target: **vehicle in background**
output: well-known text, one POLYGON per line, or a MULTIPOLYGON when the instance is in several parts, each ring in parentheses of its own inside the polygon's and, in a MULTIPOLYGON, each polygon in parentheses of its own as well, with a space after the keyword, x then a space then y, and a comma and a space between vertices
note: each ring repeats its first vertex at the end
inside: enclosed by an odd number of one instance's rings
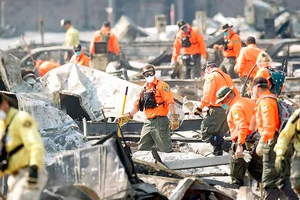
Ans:
MULTIPOLYGON (((35 65, 32 59, 36 60, 34 61, 41 60, 45 61, 48 60, 53 60, 61 64, 62 65, 68 63, 73 54, 73 49, 72 47, 60 46, 54 46, 50 47, 42 47, 31 50, 31 55, 27 55, 21 59, 20 64, 21 68, 35 69, 35 65)), ((87 50, 83 49, 84 53, 89 56, 90 55, 87 50)))

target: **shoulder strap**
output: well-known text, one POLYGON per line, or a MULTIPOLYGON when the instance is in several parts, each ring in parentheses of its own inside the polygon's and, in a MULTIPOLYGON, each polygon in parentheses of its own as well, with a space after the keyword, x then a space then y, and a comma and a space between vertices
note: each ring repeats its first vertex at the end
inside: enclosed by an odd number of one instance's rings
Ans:
POLYGON ((6 127, 4 134, 2 137, 1 141, 3 142, 3 140, 4 142, 8 133, 8 129, 11 123, 17 114, 16 112, 12 117, 10 121, 6 127))
MULTIPOLYGON (((18 112, 14 114, 11 119, 9 123, 6 127, 4 134, 1 140, 1 141, 5 146, 6 142, 6 137, 8 133, 8 129, 13 120, 18 113, 18 112)), ((8 153, 9 157, 10 157, 19 151, 19 150, 25 145, 21 144, 19 145, 13 149, 13 150, 8 153)))
POLYGON ((217 71, 213 71, 216 72, 222 76, 227 85, 227 86, 232 87, 228 85, 228 83, 225 78, 223 74, 220 72, 216 70, 217 71))

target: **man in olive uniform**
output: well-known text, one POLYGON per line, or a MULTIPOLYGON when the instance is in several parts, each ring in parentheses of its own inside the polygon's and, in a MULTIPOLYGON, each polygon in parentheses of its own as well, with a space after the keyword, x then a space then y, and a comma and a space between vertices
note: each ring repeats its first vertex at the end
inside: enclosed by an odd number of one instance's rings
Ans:
POLYGON ((213 155, 223 155, 223 150, 227 151, 230 147, 230 142, 229 142, 223 138, 228 131, 228 126, 226 120, 226 115, 225 113, 226 107, 222 108, 222 104, 216 102, 217 100, 216 93, 221 87, 226 86, 233 87, 233 92, 239 97, 239 93, 232 80, 229 75, 225 73, 213 62, 208 62, 203 69, 205 72, 205 82, 203 88, 203 96, 200 103, 199 107, 194 110, 194 114, 201 115, 204 111, 203 119, 200 128, 200 138, 204 141, 211 144, 214 148, 213 155))
POLYGON ((275 163, 276 169, 280 172, 286 168, 290 167, 285 165, 290 164, 285 162, 286 152, 288 151, 291 140, 294 139, 293 145, 294 147, 294 154, 291 166, 291 175, 290 179, 292 186, 293 190, 299 195, 300 195, 300 118, 299 120, 300 113, 300 109, 297 109, 292 115, 289 119, 285 127, 281 132, 278 138, 277 143, 274 148, 274 150, 276 153, 276 159, 275 163))
POLYGON ((172 151, 172 144, 169 127, 171 130, 175 130, 179 128, 179 116, 176 112, 175 108, 175 104, 172 93, 168 84, 163 81, 156 78, 155 75, 155 69, 153 65, 146 65, 143 69, 143 75, 146 81, 138 99, 136 101, 131 111, 123 115, 119 119, 123 119, 123 123, 125 123, 132 119, 135 114, 139 111, 144 112, 147 119, 145 120, 144 125, 141 131, 141 138, 139 142, 139 150, 150 150, 155 145, 159 150, 167 153, 172 151), (167 116, 170 111, 170 120, 167 116))
POLYGON ((0 148, 2 155, 0 158, 0 176, 9 175, 7 183, 9 190, 7 200, 38 200, 47 180, 47 176, 44 167, 44 145, 38 130, 38 126, 34 119, 27 113, 13 108, 9 102, 14 102, 14 100, 6 95, 1 94, 0 99, 0 125, 1 141, 5 148, 0 148), (8 157, 6 159, 3 155, 7 152, 8 157), (4 164, 8 161, 8 165, 4 164))

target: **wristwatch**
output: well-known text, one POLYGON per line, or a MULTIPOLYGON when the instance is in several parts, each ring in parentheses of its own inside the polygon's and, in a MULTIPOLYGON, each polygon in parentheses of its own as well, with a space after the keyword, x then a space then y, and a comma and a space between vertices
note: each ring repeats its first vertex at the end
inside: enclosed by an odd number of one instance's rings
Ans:
POLYGON ((243 144, 239 143, 238 146, 243 146, 243 144))

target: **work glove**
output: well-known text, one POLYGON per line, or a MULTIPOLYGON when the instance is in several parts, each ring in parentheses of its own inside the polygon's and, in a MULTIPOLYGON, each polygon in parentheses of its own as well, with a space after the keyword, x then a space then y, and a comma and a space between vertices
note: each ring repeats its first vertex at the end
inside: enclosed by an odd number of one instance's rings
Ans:
POLYGON ((179 120, 179 115, 177 114, 171 114, 169 126, 171 130, 177 130, 179 127, 179 123, 180 125, 179 120))
POLYGON ((28 183, 33 184, 37 184, 38 178, 38 170, 37 166, 33 165, 31 166, 30 167, 29 165, 28 170, 26 174, 27 180, 28 183))
POLYGON ((178 63, 177 61, 172 61, 170 66, 171 66, 172 69, 175 69, 178 63))
POLYGON ((201 58, 201 62, 200 60, 201 64, 200 62, 201 66, 202 66, 206 64, 206 58, 202 57, 201 58))
POLYGON ((128 113, 124 114, 117 118, 116 121, 119 122, 122 120, 122 122, 121 126, 126 123, 133 118, 130 114, 131 113, 128 113))
POLYGON ((243 149, 244 151, 243 145, 237 145, 236 152, 235 153, 238 158, 242 158, 243 156, 243 149))
POLYGON ((263 150, 264 142, 262 138, 261 138, 258 143, 256 149, 256 154, 260 157, 264 156, 263 155, 263 150))
POLYGON ((196 108, 195 108, 193 112, 194 112, 194 115, 201 115, 202 113, 202 109, 198 107, 196 108))
POLYGON ((282 155, 278 155, 280 156, 276 156, 275 165, 275 169, 276 167, 277 172, 280 172, 282 168, 283 169, 285 167, 284 164, 284 156, 282 155))
POLYGON ((216 44, 214 44, 213 47, 214 50, 219 50, 220 49, 220 45, 216 44))

